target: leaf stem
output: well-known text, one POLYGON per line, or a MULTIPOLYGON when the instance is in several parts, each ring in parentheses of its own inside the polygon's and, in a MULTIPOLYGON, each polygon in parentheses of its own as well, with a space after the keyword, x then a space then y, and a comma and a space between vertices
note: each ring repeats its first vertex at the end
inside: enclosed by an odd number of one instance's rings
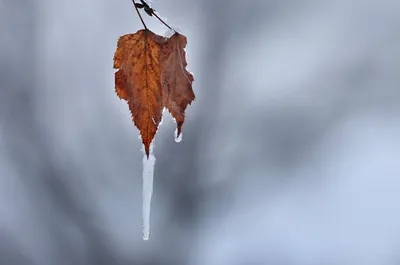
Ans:
POLYGON ((146 30, 148 29, 139 11, 134 0, 132 0, 134 6, 141 21, 143 25, 146 30))
POLYGON ((155 15, 157 19, 161 22, 167 27, 171 30, 172 28, 166 23, 154 12, 153 11, 154 17, 155 15))

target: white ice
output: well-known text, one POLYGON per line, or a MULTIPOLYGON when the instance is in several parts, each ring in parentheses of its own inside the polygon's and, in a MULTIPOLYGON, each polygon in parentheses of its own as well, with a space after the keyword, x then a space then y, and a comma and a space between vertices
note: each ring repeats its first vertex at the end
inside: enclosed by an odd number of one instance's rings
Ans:
POLYGON ((176 30, 175 32, 175 29, 170 29, 166 31, 163 36, 164 36, 165 39, 167 39, 171 37, 171 36, 175 34, 176 30))
POLYGON ((178 131, 177 127, 174 133, 174 138, 176 143, 180 143, 182 140, 183 135, 182 132, 180 133, 179 137, 177 136, 178 132, 178 131))
POLYGON ((150 153, 149 158, 144 153, 143 162, 143 191, 142 198, 143 202, 142 209, 143 213, 142 214, 143 228, 142 232, 144 240, 148 240, 150 233, 150 219, 151 201, 153 190, 154 168, 156 159, 154 155, 150 153))

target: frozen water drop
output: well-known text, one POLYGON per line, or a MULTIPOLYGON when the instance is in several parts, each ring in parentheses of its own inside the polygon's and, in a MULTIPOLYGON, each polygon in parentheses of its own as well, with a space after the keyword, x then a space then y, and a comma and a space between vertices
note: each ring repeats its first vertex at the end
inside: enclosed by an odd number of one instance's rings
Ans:
POLYGON ((143 189, 142 198, 143 202, 142 209, 142 214, 143 228, 142 232, 144 240, 148 240, 150 233, 150 220, 151 202, 153 191, 154 168, 156 159, 154 155, 150 153, 149 158, 144 153, 143 162, 143 189))
POLYGON ((176 31, 174 29, 171 29, 167 30, 164 34, 164 38, 167 39, 174 35, 176 31))
POLYGON ((174 133, 174 138, 176 143, 180 143, 182 140, 183 135, 182 137, 182 131, 178 137, 177 133, 178 135, 178 131, 177 127, 174 133))

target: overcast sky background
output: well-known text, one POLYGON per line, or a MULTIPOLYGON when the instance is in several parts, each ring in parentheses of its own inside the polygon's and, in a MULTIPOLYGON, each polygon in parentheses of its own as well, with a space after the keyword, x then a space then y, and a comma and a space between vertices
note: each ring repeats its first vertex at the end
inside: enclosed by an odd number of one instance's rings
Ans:
MULTIPOLYGON (((133 264, 158 265, 400 265, 400 120, 400 2, 393 0, 280 1, 274 0, 231 1, 153 0, 153 6, 167 22, 187 36, 188 69, 194 73, 196 100, 188 109, 181 143, 175 144, 173 137, 175 125, 167 114, 155 140, 156 165, 150 241, 144 242, 141 237, 141 214, 142 154, 138 132, 132 123, 127 105, 114 92, 113 56, 119 35, 135 32, 142 27, 130 1, 81 0, 0 0, 0 264, 9 265, 129 265, 133 264)), ((154 19, 145 16, 146 23, 155 33, 164 34, 167 29, 154 19)))

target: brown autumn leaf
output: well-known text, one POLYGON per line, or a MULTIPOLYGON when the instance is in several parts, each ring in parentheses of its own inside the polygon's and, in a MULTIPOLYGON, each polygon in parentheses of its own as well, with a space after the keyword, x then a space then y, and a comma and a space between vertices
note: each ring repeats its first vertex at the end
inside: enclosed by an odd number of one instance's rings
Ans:
POLYGON ((185 118, 185 110, 188 104, 189 104, 195 99, 195 95, 192 89, 192 83, 194 80, 193 76, 190 72, 186 70, 187 63, 186 58, 185 48, 187 44, 187 39, 183 34, 175 33, 166 41, 162 44, 161 63, 161 83, 163 99, 163 104, 169 111, 176 121, 178 131, 177 136, 181 135, 181 128, 185 118))
POLYGON ((162 116, 162 95, 160 81, 160 55, 161 49, 160 44, 163 40, 163 38, 146 29, 137 31, 137 33, 124 35, 119 38, 116 52, 114 56, 114 68, 119 69, 115 74, 115 82, 117 95, 128 102, 134 124, 139 129, 145 149, 146 155, 149 156, 150 145, 155 135, 162 116))
POLYGON ((114 68, 119 70, 115 73, 115 87, 117 95, 122 99, 127 100, 132 116, 133 122, 139 130, 141 135, 147 157, 149 156, 150 145, 155 135, 162 116, 162 110, 165 106, 175 119, 177 123, 178 133, 179 137, 185 116, 185 108, 194 100, 195 96, 192 89, 193 75, 186 70, 186 54, 184 50, 187 43, 186 36, 176 33, 168 39, 166 39, 146 29, 143 29, 134 34, 128 34, 120 37, 114 59, 114 68))

